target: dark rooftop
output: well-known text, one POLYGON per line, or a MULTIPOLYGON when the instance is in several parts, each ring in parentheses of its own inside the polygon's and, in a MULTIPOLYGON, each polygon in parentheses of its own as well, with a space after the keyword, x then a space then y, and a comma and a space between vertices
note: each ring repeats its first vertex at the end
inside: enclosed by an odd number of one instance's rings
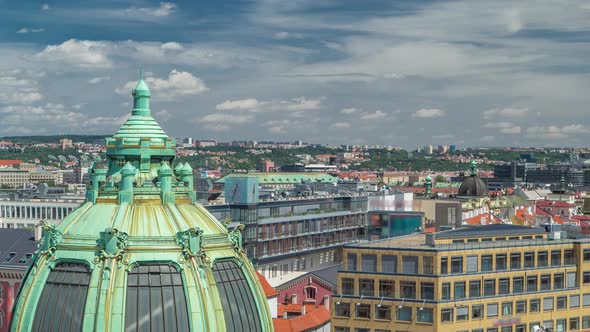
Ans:
POLYGON ((22 267, 23 269, 27 267, 31 259, 37 248, 37 243, 34 238, 34 230, 22 229, 0 228, 0 268, 8 266, 11 267, 22 267))
POLYGON ((523 226, 519 225, 503 224, 490 224, 492 225, 487 225, 468 227, 445 231, 442 231, 435 234, 436 239, 446 239, 470 237, 506 236, 527 235, 545 234, 546 232, 545 228, 523 226))

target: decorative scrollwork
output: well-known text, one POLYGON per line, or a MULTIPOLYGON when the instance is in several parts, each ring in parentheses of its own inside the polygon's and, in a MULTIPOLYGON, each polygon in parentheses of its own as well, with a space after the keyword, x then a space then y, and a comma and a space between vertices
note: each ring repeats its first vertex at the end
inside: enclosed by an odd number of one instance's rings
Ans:
POLYGON ((229 240, 233 245, 234 249, 239 252, 243 251, 242 249, 243 231, 245 227, 243 224, 238 224, 235 228, 228 232, 228 236, 229 240))
POLYGON ((129 237, 127 233, 119 231, 118 229, 112 228, 108 228, 104 230, 106 231, 100 233, 100 237, 97 243, 101 250, 99 254, 98 260, 109 259, 115 258, 120 261, 123 259, 123 254, 128 243, 128 239, 129 237))
POLYGON ((197 227, 193 227, 183 232, 178 232, 175 237, 176 243, 183 248, 182 253, 185 258, 194 257, 204 255, 202 248, 202 238, 203 230, 197 227))
POLYGON ((63 234, 53 225, 49 224, 43 220, 41 220, 42 239, 39 245, 40 253, 42 255, 52 256, 56 250, 57 245, 63 241, 63 234))

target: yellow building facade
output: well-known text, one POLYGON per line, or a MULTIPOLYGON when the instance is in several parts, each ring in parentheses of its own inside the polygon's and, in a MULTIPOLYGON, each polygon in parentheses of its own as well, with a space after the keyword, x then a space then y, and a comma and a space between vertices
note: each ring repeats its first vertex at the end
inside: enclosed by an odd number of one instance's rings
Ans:
POLYGON ((345 247, 343 268, 338 277, 338 294, 332 298, 332 327, 334 332, 423 332, 439 331, 452 332, 532 332, 534 326, 543 326, 554 331, 590 331, 590 240, 559 239, 560 233, 548 233, 542 228, 507 225, 489 225, 428 234, 417 234, 345 247))

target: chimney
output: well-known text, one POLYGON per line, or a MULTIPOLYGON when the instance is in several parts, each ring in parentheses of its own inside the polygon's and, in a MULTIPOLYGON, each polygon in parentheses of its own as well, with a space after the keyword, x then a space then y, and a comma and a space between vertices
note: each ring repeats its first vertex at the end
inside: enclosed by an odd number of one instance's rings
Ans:
POLYGON ((301 313, 302 317, 304 315, 306 315, 306 308, 304 303, 301 308, 301 313))
POLYGON ((43 227, 41 223, 38 223, 34 228, 34 238, 36 242, 39 242, 41 240, 42 236, 42 231, 43 227))
POLYGON ((326 309, 330 310, 330 296, 328 295, 324 295, 323 297, 324 305, 326 309))
POLYGON ((292 294, 291 299, 291 304, 297 304, 297 296, 296 294, 292 294))

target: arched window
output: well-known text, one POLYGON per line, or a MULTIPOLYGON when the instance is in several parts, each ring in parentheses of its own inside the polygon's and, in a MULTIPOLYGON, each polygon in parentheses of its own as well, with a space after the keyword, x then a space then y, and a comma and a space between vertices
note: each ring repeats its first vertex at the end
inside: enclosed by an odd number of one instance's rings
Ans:
POLYGON ((4 325, 4 314, 1 310, 0 312, 0 329, 2 329, 4 325))
POLYGON ((226 331, 231 332, 238 331, 245 332, 249 331, 256 332, 262 330, 260 319, 253 292, 248 283, 242 270, 234 260, 222 260, 214 263, 213 272, 219 293, 224 314, 226 326, 226 331))
POLYGON ((82 331, 82 326, 85 306, 91 274, 89 266, 82 263, 60 263, 50 272, 38 302, 33 322, 32 331, 82 331))
POLYGON ((181 274, 175 267, 167 264, 140 264, 132 269, 129 273, 127 281, 127 287, 125 321, 125 332, 138 331, 189 331, 188 309, 181 274))

